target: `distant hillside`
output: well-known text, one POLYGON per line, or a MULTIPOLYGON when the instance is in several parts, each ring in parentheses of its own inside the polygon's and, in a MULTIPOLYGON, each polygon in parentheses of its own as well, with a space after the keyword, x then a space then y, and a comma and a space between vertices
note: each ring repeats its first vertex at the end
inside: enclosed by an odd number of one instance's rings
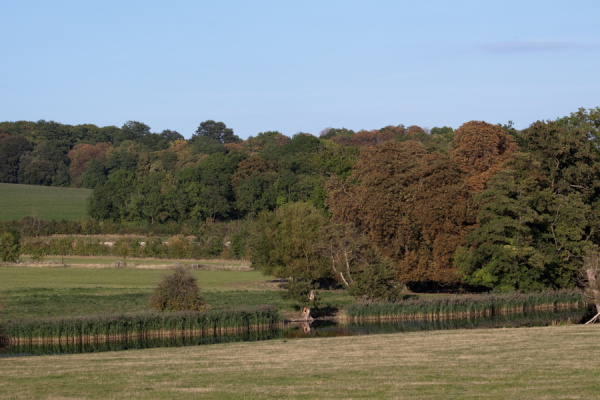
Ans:
POLYGON ((92 191, 91 189, 70 188, 16 184, 0 183, 0 220, 19 220, 27 216, 31 216, 35 215, 39 218, 49 220, 72 220, 79 219, 87 215, 86 210, 87 201, 92 191))

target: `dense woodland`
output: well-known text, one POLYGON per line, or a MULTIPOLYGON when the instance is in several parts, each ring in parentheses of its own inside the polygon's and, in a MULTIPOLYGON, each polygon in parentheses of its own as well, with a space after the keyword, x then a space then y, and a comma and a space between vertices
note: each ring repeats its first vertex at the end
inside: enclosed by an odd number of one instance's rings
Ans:
POLYGON ((121 127, 74 126, 51 122, 0 122, 0 182, 93 188, 89 206, 90 217, 97 221, 147 227, 177 224, 201 235, 207 225, 224 224, 236 227, 225 239, 235 255, 252 258, 254 266, 278 277, 293 277, 300 291, 317 286, 344 286, 359 297, 394 298, 404 286, 420 289, 526 291, 576 287, 578 271, 586 254, 600 243, 600 108, 579 111, 552 121, 538 121, 523 130, 476 121, 467 122, 455 131, 447 127, 424 130, 417 126, 390 126, 370 131, 327 128, 317 136, 300 132, 291 138, 273 130, 242 140, 222 122, 204 121, 189 140, 171 130, 152 134, 150 126, 130 120, 121 127))

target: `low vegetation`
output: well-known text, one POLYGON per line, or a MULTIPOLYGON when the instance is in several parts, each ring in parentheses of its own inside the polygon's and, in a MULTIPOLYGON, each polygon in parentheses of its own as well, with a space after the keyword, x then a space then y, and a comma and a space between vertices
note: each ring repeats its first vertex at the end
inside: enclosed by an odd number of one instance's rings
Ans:
POLYGON ((240 310, 212 310, 204 312, 147 312, 136 314, 129 314, 66 318, 43 319, 12 321, 5 325, 5 332, 12 342, 74 342, 103 341, 114 339, 125 339, 129 337, 162 336, 168 336, 180 334, 184 332, 190 335, 206 336, 221 335, 231 330, 238 331, 257 329, 268 329, 281 321, 280 315, 274 307, 261 307, 256 309, 240 310))
POLYGON ((189 269, 181 266, 176 266, 170 275, 165 275, 157 285, 150 299, 150 308, 161 311, 199 311, 210 308, 203 297, 197 280, 191 273, 189 269))
POLYGON ((468 318, 484 316, 492 316, 521 313, 543 310, 574 309, 583 309, 586 304, 581 292, 573 290, 562 290, 523 294, 524 293, 503 294, 455 295, 433 296, 428 297, 410 296, 400 302, 387 302, 357 303, 349 306, 346 310, 346 316, 354 320, 384 320, 397 319, 401 320, 424 319, 468 318))

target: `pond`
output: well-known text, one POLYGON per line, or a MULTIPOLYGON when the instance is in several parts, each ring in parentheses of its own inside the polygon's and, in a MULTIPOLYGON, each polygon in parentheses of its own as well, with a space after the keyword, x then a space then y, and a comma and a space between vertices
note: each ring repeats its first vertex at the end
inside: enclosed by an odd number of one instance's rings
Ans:
POLYGON ((565 310, 554 312, 533 312, 484 318, 452 319, 429 321, 389 322, 377 322, 340 324, 330 321, 317 321, 310 323, 285 324, 278 328, 268 330, 252 331, 224 336, 207 337, 189 336, 178 334, 150 338, 146 337, 121 340, 63 343, 35 344, 25 343, 13 344, 0 348, 0 357, 8 357, 59 354, 70 354, 168 347, 193 346, 242 341, 261 341, 266 340, 348 336, 438 330, 492 328, 511 328, 554 325, 555 324, 580 324, 586 315, 586 310, 565 310))

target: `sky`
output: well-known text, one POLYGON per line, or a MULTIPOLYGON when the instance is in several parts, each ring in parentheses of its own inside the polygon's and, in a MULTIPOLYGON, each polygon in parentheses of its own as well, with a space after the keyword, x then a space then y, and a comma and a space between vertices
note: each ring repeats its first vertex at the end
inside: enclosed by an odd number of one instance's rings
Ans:
POLYGON ((0 0, 0 121, 45 120, 75 125, 89 123, 101 126, 122 126, 127 120, 143 122, 157 133, 170 128, 189 138, 204 120, 222 121, 243 139, 268 131, 278 131, 288 136, 301 132, 317 135, 327 127, 370 130, 392 125, 418 125, 424 128, 447 126, 455 128, 466 122, 479 119, 493 124, 513 122, 519 130, 538 120, 556 119, 583 108, 600 107, 600 0, 408 1, 365 0, 193 1, 111 0, 61 1, 0 0))

